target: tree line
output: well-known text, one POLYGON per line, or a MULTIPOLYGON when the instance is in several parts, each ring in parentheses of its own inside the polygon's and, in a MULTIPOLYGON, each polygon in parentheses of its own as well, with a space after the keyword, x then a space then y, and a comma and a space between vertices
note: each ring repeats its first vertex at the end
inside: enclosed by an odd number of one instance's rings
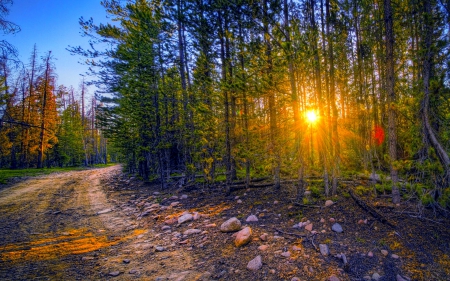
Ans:
POLYGON ((427 0, 383 1, 348 0, 204 0, 128 1, 108 0, 102 2, 112 21, 105 23, 95 23, 93 19, 80 19, 82 35, 89 39, 91 48, 69 47, 70 52, 84 57, 95 78, 93 82, 105 92, 95 110, 98 126, 111 144, 118 150, 129 172, 136 173, 145 180, 158 180, 164 189, 171 180, 182 178, 188 182, 199 181, 210 184, 223 179, 229 186, 238 178, 248 186, 252 178, 266 176, 273 177, 275 189, 285 178, 296 179, 299 197, 303 196, 308 176, 319 176, 323 179, 326 196, 336 194, 340 178, 360 172, 388 174, 394 203, 400 202, 400 192, 408 182, 424 203, 446 207, 450 199, 450 162, 448 154, 450 145, 449 74, 450 6, 448 1, 427 0), (317 120, 307 118, 312 111, 319 116, 317 120))
POLYGON ((0 166, 15 169, 20 168, 45 167, 86 166, 101 163, 107 163, 107 143, 98 126, 95 116, 96 102, 93 98, 91 103, 86 95, 86 86, 82 82, 79 96, 72 87, 68 88, 62 85, 57 86, 56 75, 50 51, 40 58, 36 46, 33 47, 28 65, 26 66, 15 58, 14 53, 5 51, 0 59, 1 74, 3 86, 0 102, 0 166))

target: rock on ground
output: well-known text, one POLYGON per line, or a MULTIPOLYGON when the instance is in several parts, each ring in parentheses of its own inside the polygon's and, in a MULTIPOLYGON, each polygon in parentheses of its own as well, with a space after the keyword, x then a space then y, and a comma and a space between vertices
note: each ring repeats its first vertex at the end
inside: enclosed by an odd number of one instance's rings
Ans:
POLYGON ((343 229, 341 225, 337 223, 335 223, 334 225, 333 223, 332 230, 338 233, 344 232, 343 231, 343 229))
POLYGON ((247 269, 255 271, 260 269, 262 266, 262 259, 260 255, 259 255, 256 257, 248 263, 247 268, 247 269))
POLYGON ((246 222, 257 222, 258 220, 258 218, 254 215, 250 215, 246 220, 246 222))
POLYGON ((245 245, 249 243, 251 240, 252 231, 250 227, 245 227, 245 228, 238 232, 235 239, 235 245, 236 247, 240 247, 245 245))
POLYGON ((233 217, 234 218, 231 218, 225 222, 220 226, 220 230, 223 232, 233 232, 237 231, 241 229, 241 223, 237 218, 233 217))
POLYGON ((178 219, 178 224, 181 224, 188 221, 192 221, 193 220, 193 216, 190 214, 185 214, 181 216, 178 219))
POLYGON ((329 249, 327 245, 325 244, 319 244, 319 248, 322 255, 325 256, 329 255, 329 249))
POLYGON ((334 204, 335 203, 331 200, 326 200, 325 205, 325 207, 328 207, 334 204))

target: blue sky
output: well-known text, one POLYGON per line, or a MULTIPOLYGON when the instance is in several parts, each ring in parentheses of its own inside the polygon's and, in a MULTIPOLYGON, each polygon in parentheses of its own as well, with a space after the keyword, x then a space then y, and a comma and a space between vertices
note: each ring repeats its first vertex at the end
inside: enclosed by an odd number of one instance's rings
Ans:
MULTIPOLYGON (((86 46, 87 40, 80 35, 80 30, 78 22, 81 15, 86 19, 92 17, 95 23, 105 22, 108 21, 104 8, 100 4, 100 0, 14 0, 12 5, 9 6, 10 12, 6 19, 20 26, 21 31, 13 35, 3 35, 3 39, 15 46, 19 52, 19 57, 27 66, 34 43, 36 43, 40 57, 51 51, 54 58, 54 63, 58 77, 58 84, 62 84, 68 87, 72 85, 77 91, 82 78, 80 75, 86 72, 87 68, 77 62, 83 59, 78 56, 72 56, 66 49, 69 45, 74 46, 86 46)), ((95 89, 91 88, 89 92, 93 93, 95 89)))

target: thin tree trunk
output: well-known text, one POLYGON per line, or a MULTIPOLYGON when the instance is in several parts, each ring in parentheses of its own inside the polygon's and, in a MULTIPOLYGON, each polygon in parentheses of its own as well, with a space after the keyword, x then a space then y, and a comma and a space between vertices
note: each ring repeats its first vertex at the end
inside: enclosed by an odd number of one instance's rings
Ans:
POLYGON ((384 0, 384 17, 385 27, 386 49, 386 88, 388 99, 388 138, 390 162, 390 171, 392 183, 392 200, 394 204, 400 203, 400 194, 398 186, 398 172, 394 165, 395 161, 397 161, 397 139, 396 116, 395 106, 396 98, 394 89, 395 85, 394 68, 394 55, 393 57, 394 44, 393 23, 391 1, 389 0, 384 0))
MULTIPOLYGON (((430 0, 426 0, 424 5, 425 11, 425 16, 424 14, 425 22, 424 37, 425 57, 423 61, 423 86, 424 96, 422 102, 421 114, 423 130, 426 138, 434 149, 438 157, 440 163, 444 171, 442 187, 447 187, 450 182, 450 160, 449 156, 437 138, 430 123, 429 116, 430 84, 432 65, 434 54, 432 50, 432 37, 434 33, 432 19, 432 13, 430 0)), ((438 193, 436 197, 441 196, 438 193)))

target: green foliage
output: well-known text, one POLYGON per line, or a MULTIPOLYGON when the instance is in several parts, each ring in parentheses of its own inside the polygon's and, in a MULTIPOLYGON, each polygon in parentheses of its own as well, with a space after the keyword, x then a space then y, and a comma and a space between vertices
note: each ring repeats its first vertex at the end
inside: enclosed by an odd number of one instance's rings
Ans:
POLYGON ((311 186, 310 188, 311 194, 314 198, 321 198, 323 196, 323 192, 319 187, 315 186, 311 186))
POLYGON ((356 187, 354 191, 358 196, 361 196, 369 194, 371 192, 371 188, 362 186, 363 185, 360 185, 356 187))

